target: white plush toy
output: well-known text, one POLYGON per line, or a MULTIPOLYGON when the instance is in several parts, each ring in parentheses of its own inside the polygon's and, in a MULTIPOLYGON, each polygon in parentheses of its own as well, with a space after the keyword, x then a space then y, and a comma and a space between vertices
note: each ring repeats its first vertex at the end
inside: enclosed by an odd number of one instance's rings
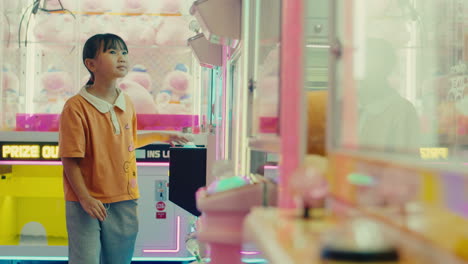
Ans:
POLYGON ((127 80, 133 81, 139 84, 143 87, 149 92, 151 93, 152 89, 152 81, 151 77, 144 66, 140 65, 135 65, 125 78, 127 80))
POLYGON ((36 103, 37 107, 36 112, 41 113, 60 113, 67 98, 73 91, 73 82, 70 73, 64 71, 58 70, 53 67, 51 67, 48 71, 42 74, 40 78, 41 85, 40 86, 41 89, 38 97, 36 97, 36 103))
POLYGON ((112 10, 112 5, 113 5, 115 1, 107 0, 83 0, 82 3, 82 11, 87 12, 104 12, 112 10))
POLYGON ((181 12, 183 8, 183 1, 181 0, 161 0, 159 1, 158 2, 158 9, 160 13, 165 14, 174 14, 181 13, 181 12))
POLYGON ((137 114, 157 114, 156 106, 150 93, 142 86, 136 82, 130 80, 124 79, 118 84, 119 88, 127 94, 131 99, 134 105, 137 114))
POLYGON ((187 68, 182 64, 178 64, 175 70, 168 73, 164 79, 163 84, 163 88, 156 97, 157 109, 160 114, 192 114, 192 101, 190 93, 192 88, 191 77, 187 72, 187 68))
POLYGON ((60 0, 60 3, 59 0, 45 0, 45 9, 50 10, 59 10, 63 8, 72 12, 77 10, 78 8, 77 1, 75 0, 60 0), (61 6, 60 4, 61 2, 61 6))
POLYGON ((2 124, 3 128, 9 130, 15 128, 16 113, 18 113, 19 107, 19 101, 18 103, 19 95, 19 80, 17 76, 7 68, 5 67, 2 72, 2 99, 4 103, 4 109, 3 107, 4 115, 4 124, 2 124))
POLYGON ((188 47, 187 40, 195 34, 189 28, 189 24, 184 18, 180 17, 165 17, 162 21, 158 28, 156 36, 156 44, 162 46, 167 46, 188 47))
POLYGON ((155 44, 156 32, 156 28, 148 16, 143 15, 136 17, 121 17, 121 28, 118 34, 128 45, 143 46, 150 46, 155 44))
POLYGON ((150 7, 150 1, 148 0, 123 0, 123 12, 130 13, 144 13, 148 11, 150 7))
POLYGON ((118 34, 118 31, 115 17, 107 14, 102 15, 89 15, 81 16, 81 26, 80 39, 81 43, 85 43, 87 39, 96 34, 111 33, 118 34))
POLYGON ((43 47, 55 51, 67 49, 67 46, 62 44, 70 44, 75 42, 75 19, 69 14, 55 14, 41 13, 36 16, 36 22, 34 26, 33 33, 35 40, 39 42, 44 42, 49 45, 43 45, 43 47), (51 44, 60 44, 62 45, 50 45, 51 44))
POLYGON ((259 94, 263 95, 258 98, 258 113, 260 117, 277 117, 279 113, 278 114, 279 95, 278 97, 279 89, 279 80, 278 76, 272 75, 270 76, 266 76, 259 80, 258 85, 259 94))

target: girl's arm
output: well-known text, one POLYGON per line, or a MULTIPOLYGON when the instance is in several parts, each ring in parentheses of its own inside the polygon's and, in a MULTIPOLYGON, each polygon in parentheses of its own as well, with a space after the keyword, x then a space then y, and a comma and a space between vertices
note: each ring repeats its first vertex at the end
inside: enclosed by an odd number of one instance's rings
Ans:
POLYGON ((65 172, 66 177, 70 185, 78 199, 83 209, 92 217, 97 218, 101 221, 104 221, 107 216, 107 212, 102 202, 92 197, 89 193, 84 181, 79 164, 82 158, 65 158, 63 157, 61 158, 65 172))
POLYGON ((158 132, 148 132, 150 133, 145 133, 137 134, 137 141, 136 148, 139 148, 147 145, 157 141, 170 143, 174 142, 178 144, 184 144, 190 141, 190 140, 189 136, 184 135, 180 133, 158 132))

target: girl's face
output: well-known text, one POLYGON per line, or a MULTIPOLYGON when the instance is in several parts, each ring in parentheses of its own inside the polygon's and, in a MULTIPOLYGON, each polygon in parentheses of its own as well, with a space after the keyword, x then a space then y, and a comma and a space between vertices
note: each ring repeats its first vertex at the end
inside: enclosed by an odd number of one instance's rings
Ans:
POLYGON ((115 79, 124 77, 128 72, 128 51, 124 49, 118 48, 110 48, 105 51, 101 51, 94 60, 95 60, 94 67, 93 71, 96 78, 111 79, 115 79))

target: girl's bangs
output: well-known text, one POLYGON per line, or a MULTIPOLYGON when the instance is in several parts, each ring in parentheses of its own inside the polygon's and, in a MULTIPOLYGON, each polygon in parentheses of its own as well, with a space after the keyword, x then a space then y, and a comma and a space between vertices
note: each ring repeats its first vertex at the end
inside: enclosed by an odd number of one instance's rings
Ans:
POLYGON ((125 43, 122 39, 117 36, 110 36, 108 37, 103 39, 103 52, 105 52, 110 49, 121 50, 129 51, 125 43))

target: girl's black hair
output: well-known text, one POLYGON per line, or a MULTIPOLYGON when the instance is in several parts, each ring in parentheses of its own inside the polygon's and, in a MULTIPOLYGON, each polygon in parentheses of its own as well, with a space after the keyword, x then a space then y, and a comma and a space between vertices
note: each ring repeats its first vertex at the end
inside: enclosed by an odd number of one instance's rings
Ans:
POLYGON ((85 43, 83 49, 83 61, 91 76, 89 80, 86 85, 90 85, 94 83, 95 78, 93 73, 87 68, 85 62, 86 59, 93 59, 101 52, 105 52, 110 49, 122 49, 128 52, 128 49, 126 44, 122 38, 114 34, 108 33, 104 34, 97 34, 89 38, 85 43), (102 48, 102 51, 98 50, 102 48))

